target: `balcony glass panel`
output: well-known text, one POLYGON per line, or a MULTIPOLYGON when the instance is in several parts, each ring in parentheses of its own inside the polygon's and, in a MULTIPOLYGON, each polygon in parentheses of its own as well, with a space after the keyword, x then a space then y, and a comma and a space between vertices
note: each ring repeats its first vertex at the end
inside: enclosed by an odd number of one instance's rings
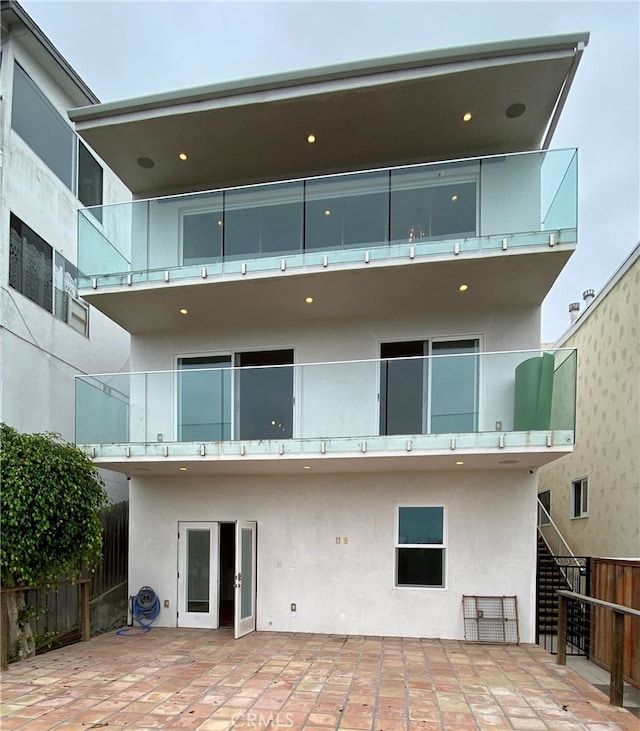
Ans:
POLYGON ((225 193, 224 228, 224 256, 228 259, 251 259, 278 254, 299 252, 302 246, 303 198, 303 182, 294 182, 230 190, 225 193))
POLYGON ((436 433, 466 433, 476 431, 479 404, 478 395, 479 362, 477 356, 454 357, 461 354, 478 353, 478 340, 466 340, 468 341, 436 342, 432 343, 432 354, 439 356, 431 359, 431 380, 432 384, 431 411, 431 432, 436 433))
POLYGON ((546 245, 549 232, 555 232, 558 243, 576 241, 577 209, 577 159, 575 149, 518 154, 326 176, 173 196, 79 210, 78 257, 81 287, 119 286, 149 281, 163 281, 169 270, 171 280, 201 278, 203 266, 210 278, 279 270, 285 257, 287 270, 323 267, 325 255, 334 263, 357 265, 366 261, 392 261, 406 258, 412 246, 414 259, 452 253, 454 241, 460 252, 501 250, 506 236, 509 248, 546 245))
POLYGON ((395 241, 406 240, 410 242, 431 241, 441 239, 475 237, 477 232, 477 194, 479 171, 479 163, 470 164, 453 163, 446 165, 436 165, 396 170, 391 172, 391 238, 395 241))
POLYGON ((315 440, 333 440, 331 449, 348 451, 354 448, 349 439, 384 439, 385 448, 403 449, 407 439, 430 435, 432 448, 448 448, 449 435, 459 435, 462 447, 464 435, 485 434, 489 445, 497 440, 496 433, 557 431, 568 434, 572 444, 575 416, 576 351, 476 353, 476 340, 443 343, 440 354, 429 356, 391 356, 374 360, 291 365, 292 351, 242 354, 236 366, 225 365, 224 356, 204 369, 206 358, 182 358, 179 371, 76 377, 76 441, 81 444, 159 444, 163 449, 167 443, 253 441, 258 449, 271 453, 271 442, 315 440), (406 380, 407 389, 402 391, 401 380, 406 380))
POLYGON ((305 249, 310 250, 326 250, 357 247, 376 246, 387 241, 388 237, 389 203, 389 171, 377 171, 344 176, 339 176, 310 180, 306 184, 305 249))
POLYGON ((178 392, 178 412, 177 435, 178 441, 218 441, 231 439, 231 411, 232 410, 230 356, 204 357, 182 358, 178 361, 180 371, 177 384, 178 392))
POLYGON ((182 240, 182 265, 199 264, 207 264, 222 261, 222 249, 223 215, 221 210, 196 212, 183 213, 182 240))

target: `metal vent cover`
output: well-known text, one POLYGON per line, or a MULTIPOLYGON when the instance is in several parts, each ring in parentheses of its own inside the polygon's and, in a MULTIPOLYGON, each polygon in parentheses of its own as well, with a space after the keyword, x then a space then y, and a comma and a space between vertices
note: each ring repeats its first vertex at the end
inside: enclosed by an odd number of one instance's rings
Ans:
POLYGON ((519 627, 516 596, 487 596, 463 595, 463 609, 465 640, 470 642, 504 644, 519 644, 519 627))

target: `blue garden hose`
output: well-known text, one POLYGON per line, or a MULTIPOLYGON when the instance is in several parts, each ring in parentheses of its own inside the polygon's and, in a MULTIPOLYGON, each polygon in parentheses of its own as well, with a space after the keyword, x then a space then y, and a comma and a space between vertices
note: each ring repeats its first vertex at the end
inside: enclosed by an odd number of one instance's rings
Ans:
POLYGON ((137 621, 140 626, 141 630, 133 631, 127 627, 118 630, 116 634, 122 636, 133 636, 147 633, 151 630, 151 626, 160 614, 160 601, 154 590, 148 586, 143 586, 139 591, 132 599, 132 617, 137 621))

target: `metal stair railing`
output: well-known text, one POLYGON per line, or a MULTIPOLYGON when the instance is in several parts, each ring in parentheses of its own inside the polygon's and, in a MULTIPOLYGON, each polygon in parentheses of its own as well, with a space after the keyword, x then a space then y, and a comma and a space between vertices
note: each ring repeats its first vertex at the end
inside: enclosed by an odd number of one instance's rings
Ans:
POLYGON ((581 571, 573 572, 566 571, 566 567, 584 568, 582 560, 576 557, 543 504, 538 497, 538 534, 543 540, 552 556, 555 560, 567 583, 567 585, 571 587, 571 591, 577 591, 584 588, 578 585, 574 586, 574 582, 568 577, 571 575, 580 577, 581 571))

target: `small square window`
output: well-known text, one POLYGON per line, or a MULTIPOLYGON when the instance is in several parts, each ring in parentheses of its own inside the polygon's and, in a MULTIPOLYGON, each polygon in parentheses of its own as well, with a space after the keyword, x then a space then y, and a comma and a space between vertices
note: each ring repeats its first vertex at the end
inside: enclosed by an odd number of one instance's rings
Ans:
POLYGON ((445 577, 445 529, 444 506, 398 506, 397 511, 395 557, 396 587, 444 587, 445 577))
POLYGON ((573 518, 588 517, 588 479, 585 477, 572 482, 571 497, 571 517, 573 518))

